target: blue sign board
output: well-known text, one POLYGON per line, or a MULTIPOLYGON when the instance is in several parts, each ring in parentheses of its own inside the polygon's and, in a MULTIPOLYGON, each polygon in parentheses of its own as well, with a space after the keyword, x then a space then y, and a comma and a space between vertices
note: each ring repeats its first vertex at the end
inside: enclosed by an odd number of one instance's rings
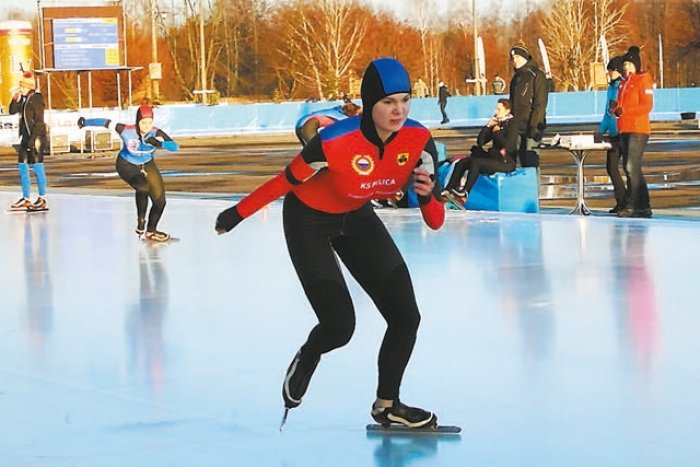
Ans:
POLYGON ((99 17, 97 18, 81 18, 53 19, 54 64, 54 68, 64 70, 80 70, 116 68, 120 66, 118 18, 99 17))

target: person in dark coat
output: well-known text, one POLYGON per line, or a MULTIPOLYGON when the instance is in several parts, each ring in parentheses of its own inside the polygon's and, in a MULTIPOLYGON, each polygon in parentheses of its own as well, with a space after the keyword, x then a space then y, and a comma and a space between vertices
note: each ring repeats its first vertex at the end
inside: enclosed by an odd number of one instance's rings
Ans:
POLYGON ((510 49, 510 57, 514 66, 514 75, 510 84, 510 98, 514 119, 513 123, 517 126, 520 137, 519 148, 520 165, 524 167, 539 167, 539 155, 536 149, 543 136, 543 132, 546 127, 546 109, 548 98, 548 87, 546 75, 539 68, 527 49, 523 46, 518 45, 510 49))
POLYGON ((44 120, 44 102, 42 94, 36 90, 36 81, 33 72, 24 72, 20 78, 9 106, 9 114, 20 114, 19 127, 19 134, 21 138, 18 151, 18 166, 22 191, 22 197, 10 206, 10 211, 47 211, 48 207, 46 200, 47 180, 43 161, 47 132, 44 120), (29 170, 31 166, 37 180, 38 196, 35 202, 30 201, 31 184, 29 170))
POLYGON ((444 82, 439 82, 438 101, 438 105, 440 106, 440 110, 442 115, 442 119, 441 124, 448 123, 450 121, 446 113, 446 109, 447 103, 448 98, 451 97, 451 93, 448 91, 447 87, 444 82))

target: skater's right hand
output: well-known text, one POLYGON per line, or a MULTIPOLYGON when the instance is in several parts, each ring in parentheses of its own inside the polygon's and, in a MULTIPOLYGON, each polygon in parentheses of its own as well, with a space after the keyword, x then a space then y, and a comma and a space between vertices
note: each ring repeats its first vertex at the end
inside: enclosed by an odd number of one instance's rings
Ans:
POLYGON ((162 148, 162 142, 158 139, 155 137, 149 137, 145 142, 157 148, 162 148))
POLYGON ((78 120, 77 123, 78 128, 82 129, 85 125, 85 118, 81 116, 78 120))
POLYGON ((231 230, 243 220, 243 218, 238 211, 237 206, 234 206, 221 212, 218 216, 216 221, 215 228, 216 232, 220 235, 228 232, 231 230))

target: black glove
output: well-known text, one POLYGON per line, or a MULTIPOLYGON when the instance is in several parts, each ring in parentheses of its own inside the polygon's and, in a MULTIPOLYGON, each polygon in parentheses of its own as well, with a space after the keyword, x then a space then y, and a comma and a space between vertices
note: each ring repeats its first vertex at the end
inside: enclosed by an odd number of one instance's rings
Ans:
POLYGON ((218 215, 215 226, 215 229, 218 234, 222 234, 230 231, 244 219, 238 212, 237 206, 234 206, 223 211, 218 215))
POLYGON ((82 129, 85 125, 85 118, 81 116, 78 120, 77 122, 78 128, 82 129))
POLYGON ((531 128, 533 127, 529 128, 527 136, 537 142, 541 141, 543 136, 543 132, 535 127, 531 128))
POLYGON ((152 136, 146 140, 146 144, 147 143, 157 148, 161 148, 162 146, 162 142, 156 138, 152 136))

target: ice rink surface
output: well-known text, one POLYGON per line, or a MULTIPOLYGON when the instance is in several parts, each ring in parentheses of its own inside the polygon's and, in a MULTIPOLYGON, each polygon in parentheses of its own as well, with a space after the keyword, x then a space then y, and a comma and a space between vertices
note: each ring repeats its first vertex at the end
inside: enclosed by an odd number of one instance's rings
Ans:
MULTIPOLYGON (((462 425, 461 437, 367 435, 365 431, 376 382, 376 356, 385 325, 363 291, 347 276, 359 319, 351 344, 323 357, 302 405, 292 411, 284 432, 278 431, 282 412, 281 386, 284 370, 316 321, 291 267, 282 233, 279 201, 221 237, 213 232, 215 216, 231 202, 214 199, 171 197, 159 228, 180 238, 178 243, 151 246, 136 237, 133 196, 51 194, 49 213, 1 214, 0 236, 2 240, 0 327, 0 466, 700 466, 700 281, 700 222, 672 219, 637 220, 590 216, 449 212, 445 227, 436 233, 424 227, 416 210, 379 211, 408 262, 423 317, 417 344, 401 390, 404 402, 434 410, 442 423, 462 425)), ((0 191, 0 204, 8 206, 18 194, 0 191)))

